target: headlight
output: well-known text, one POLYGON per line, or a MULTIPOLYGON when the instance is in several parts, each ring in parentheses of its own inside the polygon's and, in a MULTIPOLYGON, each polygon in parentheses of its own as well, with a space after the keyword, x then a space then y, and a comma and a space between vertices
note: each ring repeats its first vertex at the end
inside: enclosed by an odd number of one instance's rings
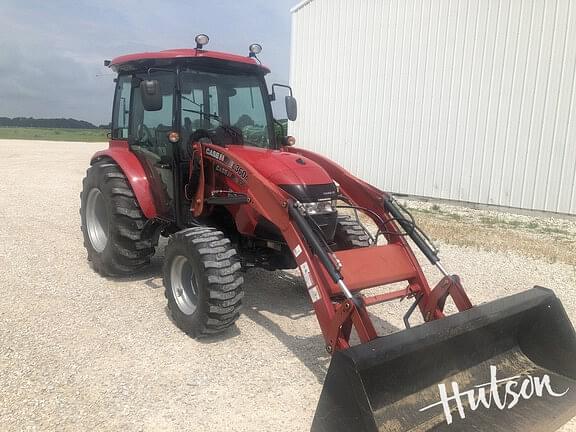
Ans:
POLYGON ((328 201, 322 201, 307 203, 300 203, 302 204, 301 208, 302 212, 308 215, 325 214, 334 212, 335 210, 336 200, 328 201))

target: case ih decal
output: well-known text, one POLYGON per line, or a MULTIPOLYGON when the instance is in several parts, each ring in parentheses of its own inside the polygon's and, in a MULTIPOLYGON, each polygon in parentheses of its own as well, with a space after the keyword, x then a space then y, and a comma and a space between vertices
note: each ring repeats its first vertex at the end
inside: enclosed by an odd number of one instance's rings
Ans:
POLYGON ((234 180, 238 180, 242 184, 247 183, 248 177, 246 170, 227 156, 216 150, 205 146, 205 155, 215 162, 214 166, 214 170, 234 180))

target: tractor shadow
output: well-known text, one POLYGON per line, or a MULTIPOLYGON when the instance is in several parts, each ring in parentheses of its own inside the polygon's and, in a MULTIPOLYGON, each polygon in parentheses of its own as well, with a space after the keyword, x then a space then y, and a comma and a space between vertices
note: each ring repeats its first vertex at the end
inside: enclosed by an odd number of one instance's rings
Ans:
POLYGON ((106 277, 107 280, 123 283, 124 282, 142 282, 147 287, 151 289, 163 289, 162 271, 164 260, 164 255, 165 247, 167 243, 167 239, 161 237, 159 243, 156 247, 156 251, 150 260, 150 264, 136 274, 131 276, 112 277, 106 277))
MULTIPOLYGON (((207 336, 196 339, 196 341, 201 343, 208 344, 219 343, 232 338, 239 336, 241 334, 237 326, 232 326, 223 333, 212 335, 207 336)), ((169 308, 165 305, 164 310, 165 315, 174 326, 174 327, 178 329, 178 327, 172 316, 169 308)))
POLYGON ((149 265, 134 275, 128 276, 105 276, 104 278, 107 280, 120 283, 135 282, 142 282, 145 287, 152 289, 163 289, 162 275, 163 257, 159 258, 155 255, 154 255, 151 260, 149 265))
MULTIPOLYGON (((245 281, 245 296, 242 314, 246 317, 272 334, 304 364, 314 375, 319 383, 323 384, 330 362, 330 356, 325 350, 325 342, 321 332, 304 283, 301 277, 285 271, 268 272, 264 270, 255 269, 248 272, 244 275, 245 281), (294 330, 289 332, 285 329, 294 330)), ((378 333, 383 336, 401 330, 386 321, 370 313, 371 318, 378 333)), ((353 333, 352 344, 358 344, 358 340, 353 333)))
MULTIPOLYGON (((276 337, 303 364, 311 371, 320 384, 323 384, 330 362, 330 356, 325 350, 325 343, 308 294, 303 279, 293 271, 279 271, 271 272, 259 269, 253 269, 243 274, 245 295, 241 314, 276 337)), ((165 239, 161 239, 149 266, 144 270, 136 275, 128 277, 108 277, 107 279, 117 282, 140 282, 150 289, 163 289, 162 272, 164 257, 165 239)), ((209 344, 222 342, 240 335, 239 327, 233 326, 224 333, 196 340, 199 342, 209 344)), ((379 335, 385 335, 399 331, 400 329, 368 311, 370 316, 379 335)), ((176 326, 166 305, 164 309, 167 318, 176 326)), ((350 343, 357 344, 358 340, 353 333, 350 343)))

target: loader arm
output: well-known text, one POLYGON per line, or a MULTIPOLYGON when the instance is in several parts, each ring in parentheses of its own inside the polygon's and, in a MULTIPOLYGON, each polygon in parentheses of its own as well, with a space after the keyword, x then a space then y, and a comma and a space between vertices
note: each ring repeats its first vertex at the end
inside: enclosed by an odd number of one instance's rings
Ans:
MULTIPOLYGON (((329 290, 320 269, 320 264, 301 234, 290 219, 288 207, 291 203, 291 198, 287 193, 265 178, 246 161, 221 147, 209 144, 203 144, 204 149, 203 153, 205 158, 212 163, 228 170, 233 173, 237 173, 236 167, 240 167, 246 175, 238 176, 239 182, 243 184, 243 189, 250 200, 247 205, 272 222, 282 233, 300 269, 307 269, 306 275, 314 284, 315 290, 311 294, 314 309, 325 339, 329 341, 331 337, 329 329, 333 326, 337 310, 330 299, 329 290), (213 157, 219 154, 225 157, 213 157)), ((339 345, 340 350, 348 347, 347 340, 342 340, 339 345)))
MULTIPOLYGON (((425 321, 434 321, 334 353, 311 428, 311 432, 358 431, 437 431, 444 430, 553 431, 576 414, 575 378, 576 335, 561 304, 551 291, 536 287, 531 290, 476 307, 472 306, 457 277, 447 275, 431 290, 405 237, 393 234, 399 230, 395 223, 381 224, 373 218, 381 230, 383 226, 388 231, 386 248, 397 247, 405 256, 394 256, 394 267, 380 270, 382 279, 403 273, 409 284, 408 291, 419 297, 418 305, 425 321), (527 377, 522 385, 533 380, 551 380, 557 392, 528 397, 522 403, 476 408, 470 400, 459 401, 458 411, 445 401, 443 417, 439 402, 441 388, 455 389, 459 385, 468 385, 475 389, 497 379, 497 372, 509 379, 527 377), (449 294, 460 313, 444 318, 442 309, 449 294)), ((375 213, 388 222, 387 202, 389 195, 355 177, 335 163, 308 150, 288 148, 284 150, 304 156, 319 164, 340 186, 342 195, 350 201, 375 213)), ((343 274, 347 279, 346 267, 356 283, 372 284, 368 279, 378 276, 375 270, 356 278, 367 266, 378 268, 376 256, 381 252, 372 251, 362 257, 365 267, 353 265, 354 261, 343 260, 343 274)), ((400 293, 392 292, 378 299, 364 298, 364 304, 398 298, 400 293)), ((492 398, 516 397, 494 384, 492 398)), ((434 253, 425 254, 433 264, 438 260, 434 253)))
POLYGON ((248 196, 248 204, 257 212, 272 222, 281 232, 290 249, 304 279, 318 320, 326 342, 326 349, 329 353, 348 348, 352 326, 356 330, 362 343, 375 339, 378 335, 366 310, 367 306, 387 301, 409 297, 417 299, 423 315, 426 307, 433 305, 432 312, 427 314, 426 321, 443 317, 440 303, 429 302, 434 297, 419 264, 408 243, 382 204, 387 194, 359 180, 335 164, 327 162, 317 155, 302 151, 302 155, 316 161, 340 184, 341 190, 351 201, 371 210, 385 222, 375 221, 386 234, 388 244, 366 248, 341 251, 327 257, 321 247, 315 244, 314 234, 307 231, 306 222, 301 220, 295 207, 298 203, 288 194, 263 176, 245 160, 224 148, 210 144, 203 144, 203 155, 206 160, 225 169, 237 177, 237 181, 248 196), (394 291, 368 296, 359 296, 361 290, 404 281, 406 287, 394 291), (352 296, 343 291, 343 282, 352 296))
MULTIPOLYGON (((389 194, 375 187, 356 177, 334 162, 327 158, 308 150, 292 147, 288 147, 284 150, 301 155, 319 164, 339 185, 341 194, 355 205, 366 209, 379 217, 372 218, 378 229, 385 233, 389 245, 382 247, 382 253, 386 255, 388 266, 379 270, 383 274, 377 279, 382 285, 405 280, 409 283, 406 294, 414 295, 418 300, 417 304, 425 321, 441 318, 445 316, 442 311, 448 294, 452 297, 455 305, 459 311, 470 309, 473 305, 461 285, 457 276, 450 276, 444 272, 445 276, 433 289, 430 288, 419 263, 405 237, 401 233, 395 215, 391 215, 384 204, 392 199, 389 194), (400 252, 396 254, 392 253, 393 248, 400 252), (402 278, 397 274, 402 273, 407 276, 402 278), (410 267, 414 273, 409 275, 410 267)), ((437 264, 438 259, 432 251, 422 244, 422 237, 417 234, 412 239, 433 264, 437 264)), ((368 304, 392 300, 404 297, 401 290, 378 297, 367 299, 368 304)), ((378 262, 376 254, 366 252, 363 263, 370 263, 376 266, 378 262)), ((351 271, 357 270, 357 265, 352 261, 351 271)), ((371 274, 365 274, 364 278, 370 278, 371 274)), ((350 254, 355 253, 360 254, 350 250, 350 254)), ((377 285, 373 282, 370 287, 377 285)))

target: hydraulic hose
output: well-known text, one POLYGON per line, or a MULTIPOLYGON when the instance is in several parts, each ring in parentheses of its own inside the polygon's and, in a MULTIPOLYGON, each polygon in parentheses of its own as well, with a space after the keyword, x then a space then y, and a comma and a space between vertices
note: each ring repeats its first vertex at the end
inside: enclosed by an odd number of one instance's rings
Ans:
POLYGON ((342 276, 335 264, 330 258, 326 250, 306 220, 306 219, 300 212, 298 208, 298 203, 290 201, 288 205, 289 214, 306 240, 314 255, 316 255, 324 267, 335 284, 337 284, 344 296, 351 300, 356 306, 358 308, 362 307, 361 303, 358 298, 354 297, 346 285, 342 276))
POLYGON ((410 221, 409 222, 391 196, 386 196, 384 200, 384 207, 404 230, 433 265, 437 265, 439 261, 439 258, 436 252, 410 221))
POLYGON ((300 231, 303 235, 312 251, 319 259, 326 269, 332 279, 336 284, 343 279, 340 273, 310 226, 303 215, 302 215, 297 207, 297 203, 291 202, 288 207, 291 218, 295 221, 300 231))

